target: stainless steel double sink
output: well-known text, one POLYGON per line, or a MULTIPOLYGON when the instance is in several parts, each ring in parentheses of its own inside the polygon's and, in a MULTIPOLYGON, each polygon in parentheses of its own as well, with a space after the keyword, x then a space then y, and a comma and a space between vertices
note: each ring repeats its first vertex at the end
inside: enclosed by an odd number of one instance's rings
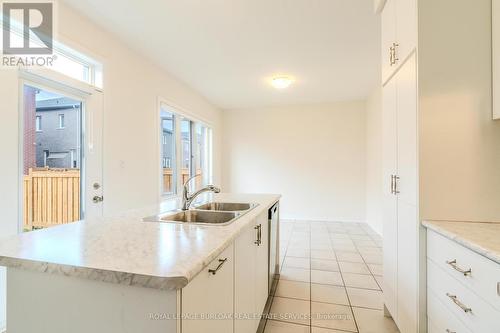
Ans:
POLYGON ((208 225, 227 225, 233 222, 252 209, 258 204, 248 203, 211 202, 209 202, 184 211, 182 210, 176 210, 145 218, 143 220, 147 222, 163 222, 184 223, 208 225))

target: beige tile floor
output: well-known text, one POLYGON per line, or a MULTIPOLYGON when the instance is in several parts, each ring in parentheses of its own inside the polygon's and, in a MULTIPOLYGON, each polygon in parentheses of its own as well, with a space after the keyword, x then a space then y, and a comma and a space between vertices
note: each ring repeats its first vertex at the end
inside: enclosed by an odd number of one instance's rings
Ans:
POLYGON ((266 323, 264 333, 344 333, 348 332, 371 333, 388 333, 399 332, 392 319, 383 316, 383 306, 381 285, 382 281, 382 239, 367 224, 331 222, 282 221, 280 228, 281 277, 275 292, 269 318, 266 323))

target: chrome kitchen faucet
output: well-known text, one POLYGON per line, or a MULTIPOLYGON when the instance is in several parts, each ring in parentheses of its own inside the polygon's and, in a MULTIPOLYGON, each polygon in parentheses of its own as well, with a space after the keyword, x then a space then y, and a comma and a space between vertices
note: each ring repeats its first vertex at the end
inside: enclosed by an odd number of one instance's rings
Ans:
POLYGON ((190 181, 198 176, 201 176, 201 174, 198 174, 191 177, 185 182, 183 186, 182 205, 182 210, 188 210, 190 206, 196 197, 205 192, 209 192, 210 191, 215 193, 219 193, 220 192, 220 188, 219 188, 214 185, 208 185, 193 193, 194 194, 189 194, 189 185, 190 181))

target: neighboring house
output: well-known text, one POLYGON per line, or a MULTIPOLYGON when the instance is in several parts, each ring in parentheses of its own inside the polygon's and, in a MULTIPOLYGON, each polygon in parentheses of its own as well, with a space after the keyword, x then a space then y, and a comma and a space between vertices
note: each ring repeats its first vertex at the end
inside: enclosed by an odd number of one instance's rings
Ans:
POLYGON ((36 102, 36 119, 35 123, 36 135, 36 163, 38 167, 63 168, 80 168, 81 158, 81 151, 80 147, 81 135, 80 131, 81 125, 81 104, 78 102, 69 98, 62 97, 46 100, 41 100, 36 102))
POLYGON ((163 148, 162 163, 162 167, 165 168, 172 168, 173 154, 173 146, 172 144, 173 140, 172 136, 173 136, 172 130, 167 128, 163 127, 162 142, 163 148))

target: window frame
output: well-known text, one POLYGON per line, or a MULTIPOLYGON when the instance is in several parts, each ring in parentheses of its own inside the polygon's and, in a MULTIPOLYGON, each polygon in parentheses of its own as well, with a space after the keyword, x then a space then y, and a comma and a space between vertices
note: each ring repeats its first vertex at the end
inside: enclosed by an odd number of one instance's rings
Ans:
POLYGON ((42 124, 42 116, 40 115, 36 115, 35 118, 35 132, 41 132, 43 131, 42 124))
POLYGON ((211 183, 213 179, 213 138, 214 128, 213 123, 194 114, 162 97, 158 97, 157 110, 157 127, 160 132, 157 138, 157 154, 159 170, 158 185, 160 202, 162 201, 181 197, 183 188, 181 171, 182 167, 182 148, 181 123, 183 119, 190 121, 191 131, 191 164, 190 175, 192 176, 197 157, 196 126, 199 124, 209 129, 208 148, 209 161, 207 164, 207 178, 205 183, 211 183), (175 144, 174 161, 171 161, 171 166, 174 174, 176 174, 175 180, 176 186, 176 193, 172 194, 163 192, 163 165, 162 154, 163 138, 161 118, 162 107, 174 114, 174 130, 175 144))
POLYGON ((63 113, 59 113, 58 116, 58 128, 56 129, 64 129, 65 127, 65 114, 63 113))

